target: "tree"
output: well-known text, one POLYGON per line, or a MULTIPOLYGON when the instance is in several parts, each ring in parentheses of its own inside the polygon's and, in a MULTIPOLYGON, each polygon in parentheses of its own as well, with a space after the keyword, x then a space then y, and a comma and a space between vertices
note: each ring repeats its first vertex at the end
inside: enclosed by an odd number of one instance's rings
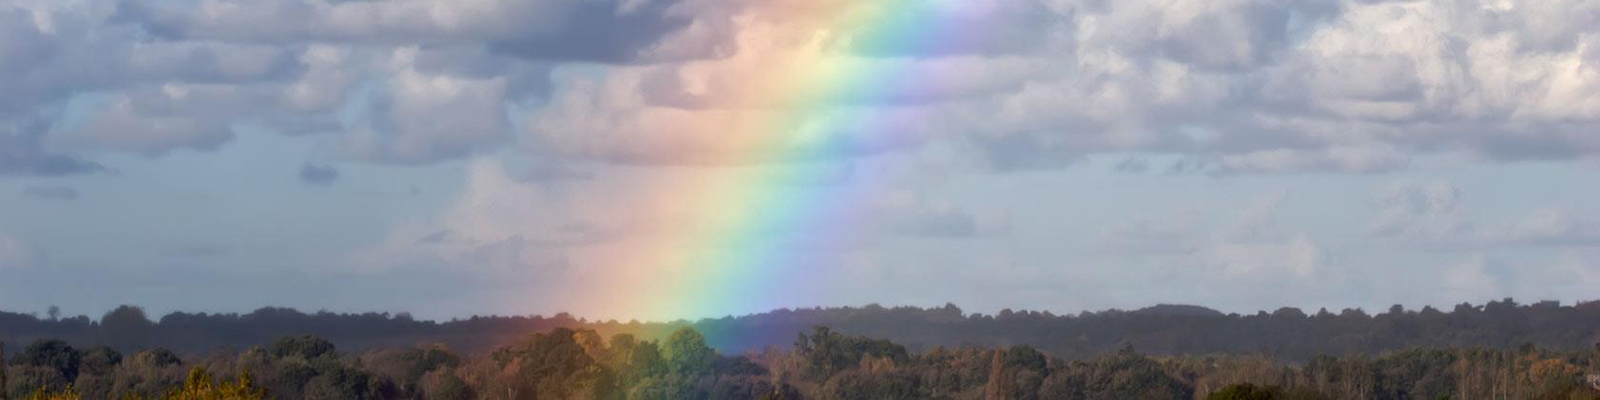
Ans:
POLYGON ((147 317, 142 308, 129 305, 122 305, 101 317, 100 330, 101 342, 122 350, 131 350, 149 346, 154 333, 154 325, 147 317))
POLYGON ((1281 390, 1275 387, 1268 386, 1264 387, 1255 385, 1250 383, 1241 383, 1227 386, 1212 393, 1207 396, 1207 400, 1274 400, 1282 398, 1281 390))
POLYGON ((491 356, 506 398, 609 398, 614 395, 615 383, 613 373, 594 361, 576 341, 576 331, 565 328, 558 328, 546 333, 536 333, 518 344, 496 350, 491 356))
POLYGON ((240 374, 236 380, 217 382, 203 367, 194 367, 190 371, 182 386, 169 393, 165 398, 169 400, 258 400, 266 398, 265 390, 255 385, 252 378, 247 371, 240 374))
POLYGON ((44 368, 55 371, 69 382, 77 378, 82 357, 82 353, 61 340, 40 340, 31 344, 15 357, 13 364, 44 368))
POLYGON ((821 381, 842 370, 859 364, 864 355, 887 359, 897 364, 903 363, 909 360, 909 355, 904 347, 889 341, 856 336, 846 336, 833 331, 826 326, 815 326, 811 335, 800 333, 794 348, 807 360, 807 374, 810 378, 821 381))
POLYGON ((132 361, 138 365, 151 368, 164 368, 171 366, 182 364, 182 360, 175 354, 169 350, 160 348, 141 351, 135 354, 132 361))
POLYGON ((275 358, 296 357, 310 360, 325 356, 332 358, 337 356, 334 345, 327 340, 311 335, 301 336, 286 336, 277 340, 272 347, 271 353, 275 358))
POLYGON ((687 327, 683 327, 671 334, 666 343, 666 357, 670 372, 688 375, 696 375, 709 372, 716 357, 715 351, 706 344, 704 336, 694 329, 687 327))
POLYGON ((435 370, 424 377, 424 398, 442 400, 469 400, 478 397, 472 387, 455 375, 454 371, 442 370, 435 370))
POLYGON ((112 373, 115 366, 121 363, 123 357, 119 352, 106 346, 98 346, 85 351, 83 353, 81 368, 80 372, 95 375, 104 375, 112 373))

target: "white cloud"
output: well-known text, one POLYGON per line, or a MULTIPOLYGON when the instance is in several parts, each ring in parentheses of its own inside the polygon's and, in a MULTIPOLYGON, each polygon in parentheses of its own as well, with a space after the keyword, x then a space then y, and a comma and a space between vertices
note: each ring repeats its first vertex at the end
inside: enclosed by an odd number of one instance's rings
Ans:
POLYGON ((1475 2, 1366 2, 1233 0, 1199 3, 1164 0, 1101 2, 1016 0, 976 3, 938 3, 889 11, 885 2, 804 2, 788 0, 731 3, 699 0, 530 2, 409 0, 378 2, 207 0, 192 4, 135 1, 112 4, 23 2, 1 7, 0 71, 16 78, 1 83, 0 117, 11 122, 48 114, 79 93, 100 92, 115 98, 142 98, 150 87, 218 86, 217 97, 157 113, 110 110, 100 118, 151 129, 82 133, 79 148, 159 154, 177 148, 211 148, 222 144, 214 127, 248 122, 293 134, 339 132, 349 157, 375 162, 416 164, 470 156, 515 143, 538 153, 555 153, 580 161, 662 164, 728 164, 857 157, 941 143, 961 145, 993 169, 1052 168, 1075 164, 1089 154, 1137 152, 1199 159, 1213 173, 1386 172, 1404 169, 1420 154, 1463 153, 1494 160, 1595 158, 1600 154, 1600 138, 1585 133, 1600 128, 1600 43, 1593 3, 1577 1, 1487 7, 1475 2), (375 86, 377 110, 340 125, 338 110, 363 99, 352 94, 368 83, 375 86), (506 118, 528 121, 517 141, 506 118))
POLYGON ((1281 227, 1276 215, 1286 197, 1285 193, 1273 193, 1257 198, 1253 203, 1241 208, 1224 220, 1208 222, 1197 210, 1173 216, 1133 221, 1125 225, 1113 225, 1099 232, 1094 247, 1116 257, 1156 257, 1173 264, 1161 268, 1198 268, 1210 276, 1226 280, 1247 277, 1281 277, 1306 278, 1322 273, 1328 257, 1323 245, 1307 233, 1286 231, 1281 227))
POLYGON ((1420 182, 1398 182, 1391 184, 1378 195, 1377 204, 1379 215, 1370 230, 1374 235, 1382 237, 1408 237, 1434 241, 1451 241, 1458 237, 1470 234, 1476 230, 1458 211, 1461 195, 1460 190, 1454 186, 1442 181, 1420 182))
POLYGON ((25 243, 9 235, 0 230, 0 270, 29 268, 34 266, 43 261, 43 255, 38 251, 30 247, 25 243))
POLYGON ((1558 208, 1548 208, 1535 211, 1504 226, 1497 226, 1488 232, 1489 240, 1496 243, 1545 246, 1571 246, 1582 247, 1600 245, 1600 221, 1575 214, 1569 210, 1558 208))
POLYGON ((91 118, 82 129, 70 131, 56 138, 57 143, 72 147, 125 151, 155 156, 162 155, 174 149, 185 148, 200 150, 212 150, 233 139, 235 134, 226 122, 200 115, 180 112, 174 113, 162 109, 161 103, 180 103, 187 94, 181 91, 163 91, 157 94, 147 93, 136 100, 131 96, 117 96, 91 118))
POLYGON ((359 159, 403 163, 423 163, 444 159, 465 157, 506 141, 511 138, 506 113, 506 78, 480 79, 440 73, 426 73, 416 69, 417 48, 402 48, 395 51, 390 60, 392 76, 375 101, 378 105, 372 111, 370 125, 357 128, 343 139, 345 151, 359 159))
POLYGON ((1489 224, 1472 221, 1462 209, 1462 193, 1457 187, 1441 181, 1426 182, 1396 182, 1380 193, 1377 203, 1378 216, 1368 231, 1375 237, 1412 243, 1436 250, 1477 251, 1500 247, 1527 246, 1582 247, 1600 244, 1600 221, 1585 217, 1563 208, 1547 208, 1537 209, 1505 223, 1489 224))

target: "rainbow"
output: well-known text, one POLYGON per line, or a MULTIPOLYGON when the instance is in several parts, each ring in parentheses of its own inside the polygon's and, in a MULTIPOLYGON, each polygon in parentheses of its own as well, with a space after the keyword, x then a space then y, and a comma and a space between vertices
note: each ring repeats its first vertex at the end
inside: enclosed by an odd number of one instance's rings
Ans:
POLYGON ((875 146, 907 131, 907 121, 871 105, 913 94, 917 85, 939 78, 906 73, 897 61, 941 52, 940 45, 960 39, 952 35, 975 35, 983 31, 955 29, 942 20, 968 0, 887 0, 879 1, 822 1, 801 6, 808 26, 817 26, 816 49, 771 62, 765 79, 756 79, 737 101, 771 107, 761 118, 731 118, 713 123, 729 129, 722 147, 735 153, 720 155, 751 167, 711 179, 697 178, 655 183, 662 195, 695 204, 682 225, 673 227, 672 235, 689 240, 630 249, 617 261, 639 269, 672 271, 604 293, 622 313, 656 320, 713 317, 729 310, 748 312, 815 304, 832 285, 809 284, 807 273, 818 266, 840 263, 836 255, 812 251, 831 242, 848 242, 868 229, 850 221, 864 211, 861 202, 879 182, 860 182, 859 173, 849 185, 807 185, 795 183, 824 181, 839 170, 799 165, 808 160, 827 160, 873 151, 875 146))

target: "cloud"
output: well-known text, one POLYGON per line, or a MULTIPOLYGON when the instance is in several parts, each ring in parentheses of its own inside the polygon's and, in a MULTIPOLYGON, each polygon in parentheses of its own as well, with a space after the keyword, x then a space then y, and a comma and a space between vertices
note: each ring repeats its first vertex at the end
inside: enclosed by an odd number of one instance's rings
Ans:
POLYGON ((894 2, 653 0, 447 1, 216 0, 193 3, 134 1, 74 5, 32 1, 0 7, 0 73, 16 78, 0 82, 0 126, 45 117, 47 129, 0 150, 0 170, 12 175, 87 172, 96 166, 60 151, 124 151, 158 157, 176 149, 210 150, 231 143, 238 125, 258 126, 288 134, 337 134, 341 157, 354 161, 416 165, 469 157, 512 146, 570 162, 648 165, 734 165, 865 157, 935 145, 958 145, 992 170, 1070 167, 1090 155, 1135 153, 1191 159, 1199 171, 1214 173, 1383 173, 1405 169, 1418 157, 1442 153, 1471 155, 1487 162, 1600 158, 1600 95, 1596 4, 1573 1, 1486 7, 1470 2, 1219 1, 1183 6, 1162 0, 933 2, 895 8, 894 2), (105 100, 80 121, 62 111, 87 96, 105 100))
POLYGON ((0 127, 45 119, 42 132, 0 136, 0 174, 80 174, 103 169, 65 152, 130 152, 158 157, 177 149, 211 150, 234 142, 236 125, 260 126, 288 134, 338 134, 339 156, 359 162, 423 165, 515 147, 565 162, 640 165, 751 165, 867 157, 931 145, 959 147, 993 171, 1070 167, 1095 154, 1177 155, 1206 173, 1385 173, 1404 169, 1424 154, 1468 154, 1488 162, 1600 158, 1600 100, 1596 6, 1584 1, 1486 7, 1467 2, 1256 2, 1244 0, 1188 5, 1152 0, 1107 3, 1025 1, 928 3, 890 10, 894 2, 707 2, 703 0, 558 0, 543 2, 409 0, 362 2, 217 0, 212 2, 21 3, 0 7, 0 73, 14 78, 0 82, 0 127), (102 99, 81 116, 69 105, 102 99))
POLYGON ((234 133, 226 121, 181 112, 173 113, 153 105, 175 100, 184 94, 167 91, 157 95, 160 99, 145 98, 137 99, 130 96, 119 96, 111 100, 109 105, 91 118, 83 129, 70 131, 54 138, 59 144, 79 148, 122 151, 144 154, 153 157, 163 155, 173 150, 183 148, 204 151, 213 150, 234 139, 234 133))
POLYGON ((895 237, 956 239, 993 236, 1006 233, 1009 229, 1008 217, 1000 214, 974 212, 934 201, 932 197, 905 190, 887 190, 874 200, 865 214, 851 218, 853 224, 871 229, 880 229, 880 234, 895 237))
POLYGON ((1533 245, 1556 246, 1593 246, 1600 245, 1600 221, 1576 215, 1569 210, 1556 208, 1549 208, 1536 211, 1504 227, 1498 228, 1495 234, 1500 241, 1533 245))
POLYGON ((170 247, 163 252, 164 255, 177 258, 198 258, 207 259, 224 257, 234 254, 233 248, 224 244, 214 243, 192 243, 183 245, 170 247))
POLYGON ((1377 205, 1379 212, 1377 219, 1370 229, 1371 234, 1380 237, 1407 237, 1438 241, 1448 241, 1455 237, 1470 235, 1476 228, 1463 218, 1458 209, 1461 199, 1461 191, 1451 184, 1441 181, 1424 182, 1400 182, 1392 183, 1378 194, 1377 205))
POLYGON ((594 209, 571 202, 560 194, 548 191, 543 185, 525 184, 508 174, 501 163, 485 159, 475 161, 470 168, 467 190, 453 204, 434 218, 396 230, 387 242, 358 256, 356 261, 366 269, 385 270, 417 264, 426 264, 494 271, 550 268, 554 271, 562 269, 569 263, 562 249, 589 246, 614 240, 613 231, 592 221, 594 209))
POLYGON ((911 236, 940 237, 967 237, 979 235, 978 222, 971 214, 952 211, 919 214, 900 219, 893 230, 901 234, 911 236))
POLYGON ((340 174, 338 170, 331 166, 321 166, 308 163, 302 166, 298 174, 298 178, 303 182, 316 185, 327 185, 331 184, 339 178, 340 174))
POLYGON ((1192 254, 1198 250, 1196 221, 1192 218, 1175 217, 1158 219, 1144 219, 1122 224, 1108 225, 1097 233, 1093 241, 1095 250, 1113 254, 1138 256, 1147 255, 1183 255, 1192 254))
POLYGON ((1177 260, 1178 265, 1188 265, 1213 275, 1229 278, 1249 276, 1306 278, 1320 274, 1329 257, 1324 245, 1307 233, 1285 231, 1276 220, 1276 215, 1287 195, 1282 193, 1271 193, 1258 198, 1225 220, 1208 221, 1195 211, 1158 219, 1142 219, 1101 229, 1091 245, 1097 252, 1118 257, 1158 257, 1164 260, 1177 260))
POLYGON ((0 270, 10 270, 30 268, 42 263, 45 258, 44 254, 40 251, 30 247, 25 243, 7 234, 0 230, 0 270))
POLYGON ((173 39, 269 43, 340 42, 368 45, 488 43, 494 50, 526 59, 623 63, 655 59, 672 53, 660 54, 676 38, 689 35, 706 22, 707 15, 691 15, 681 11, 688 1, 597 1, 563 0, 534 2, 508 1, 463 2, 428 0, 411 0, 372 2, 271 0, 262 2, 224 1, 207 2, 197 7, 154 1, 121 2, 114 21, 139 24, 157 36, 173 39))
POLYGON ((593 171, 577 167, 565 162, 541 159, 530 163, 516 178, 523 182, 542 182, 546 183, 553 182, 578 181, 594 179, 596 175, 593 171))
MULTIPOLYGON (((722 153, 763 153, 733 141, 711 142, 718 132, 771 137, 759 143, 779 154, 808 154, 805 130, 762 128, 758 122, 777 118, 748 108, 783 103, 763 96, 762 84, 781 72, 788 81, 806 76, 766 68, 802 60, 821 66, 860 65, 851 71, 918 77, 918 85, 873 87, 870 97, 839 98, 797 120, 825 121, 838 115, 872 115, 894 130, 846 129, 815 140, 829 144, 827 156, 856 156, 940 141, 967 143, 1001 169, 1053 167, 1072 164, 1081 155, 1132 150, 1199 157, 1220 173, 1352 172, 1375 173, 1405 169, 1417 154, 1463 151, 1493 160, 1564 159, 1594 154, 1596 141, 1577 133, 1596 124, 1595 96, 1566 89, 1595 85, 1599 76, 1585 69, 1554 70, 1551 65, 1581 65, 1590 55, 1583 45, 1536 53, 1503 43, 1506 34, 1517 38, 1525 27, 1483 25, 1485 18, 1520 18, 1521 9, 1494 11, 1459 3, 1389 3, 1337 5, 1319 2, 1224 2, 1192 7, 1171 7, 1159 2, 1132 1, 1106 5, 1069 5, 1045 14, 1053 23, 993 24, 1034 28, 1030 51, 970 58, 934 52, 900 54, 895 67, 871 65, 884 62, 804 41, 784 40, 822 29, 811 25, 754 20, 735 23, 738 47, 730 57, 639 71, 622 68, 593 86, 573 86, 570 96, 557 95, 554 112, 535 119, 533 135, 575 155, 649 162, 742 161, 722 153), (1013 77, 938 95, 912 94, 977 77, 1013 77), (1424 35, 1400 36, 1384 26, 1408 26, 1424 35), (1520 102, 1515 99, 1557 96, 1573 102, 1520 102), (746 83, 742 92, 723 84, 719 79, 746 83), (906 107, 903 98, 916 98, 920 106, 906 107), (1430 23, 1441 19, 1460 20, 1458 24, 1430 23)), ((1576 25, 1562 24, 1579 44, 1594 40, 1576 25)))
POLYGON ((492 148, 510 139, 510 129, 505 110, 507 78, 499 77, 482 79, 450 74, 425 72, 416 68, 417 48, 396 49, 388 63, 393 75, 374 100, 367 125, 358 127, 343 139, 343 150, 353 157, 364 160, 405 164, 424 164, 444 159, 459 158, 492 148))
POLYGON ((69 187, 61 186, 30 186, 23 189, 23 194, 42 199, 58 201, 69 201, 78 199, 80 196, 79 192, 69 187))
POLYGON ((1395 182, 1382 191, 1377 199, 1378 215, 1369 231, 1374 237, 1418 244, 1435 250, 1474 251, 1513 246, 1572 247, 1586 247, 1600 244, 1600 220, 1576 214, 1564 208, 1548 208, 1538 209, 1505 223, 1495 224, 1480 223, 1470 220, 1461 208, 1462 194, 1458 188, 1443 181, 1426 182, 1395 182))
POLYGON ((5 128, 0 128, 0 176, 57 176, 109 172, 110 169, 100 164, 69 155, 52 153, 43 148, 41 140, 45 128, 40 121, 31 121, 31 124, 21 126, 15 125, 5 128))
POLYGON ((1150 169, 1148 160, 1144 157, 1136 155, 1131 155, 1124 158, 1113 166, 1112 170, 1117 172, 1132 173, 1143 173, 1150 169))
POLYGON ((1464 260, 1446 265, 1437 271, 1444 285, 1438 298, 1442 302, 1478 301, 1509 297, 1524 299, 1577 299, 1588 298, 1594 285, 1600 284, 1600 271, 1592 261, 1593 251, 1572 251, 1557 255, 1550 259, 1511 261, 1493 256, 1481 254, 1468 255, 1464 260))
POLYGON ((1391 172, 1406 168, 1410 162, 1410 157, 1405 153, 1387 145, 1372 145, 1368 146, 1338 146, 1310 150, 1280 149, 1256 151, 1221 156, 1215 162, 1215 170, 1210 172, 1227 174, 1248 173, 1325 172, 1341 172, 1372 173, 1391 172))
POLYGON ((1503 295, 1511 284, 1509 279, 1517 276, 1503 261, 1483 256, 1476 256, 1465 262, 1445 268, 1441 276, 1445 289, 1450 293, 1449 298, 1464 300, 1492 298, 1503 295))
POLYGON ((445 239, 449 237, 451 231, 447 229, 434 232, 417 239, 416 243, 421 244, 433 244, 442 243, 445 239))

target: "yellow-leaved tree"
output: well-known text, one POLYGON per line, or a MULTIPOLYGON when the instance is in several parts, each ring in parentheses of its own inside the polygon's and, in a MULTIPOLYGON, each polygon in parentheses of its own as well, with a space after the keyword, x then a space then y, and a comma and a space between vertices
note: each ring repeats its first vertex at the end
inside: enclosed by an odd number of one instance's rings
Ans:
POLYGON ((266 398, 264 389, 256 386, 248 372, 243 372, 234 380, 217 382, 208 371, 201 367, 195 367, 190 370, 183 387, 168 394, 165 398, 169 400, 260 400, 266 398))

